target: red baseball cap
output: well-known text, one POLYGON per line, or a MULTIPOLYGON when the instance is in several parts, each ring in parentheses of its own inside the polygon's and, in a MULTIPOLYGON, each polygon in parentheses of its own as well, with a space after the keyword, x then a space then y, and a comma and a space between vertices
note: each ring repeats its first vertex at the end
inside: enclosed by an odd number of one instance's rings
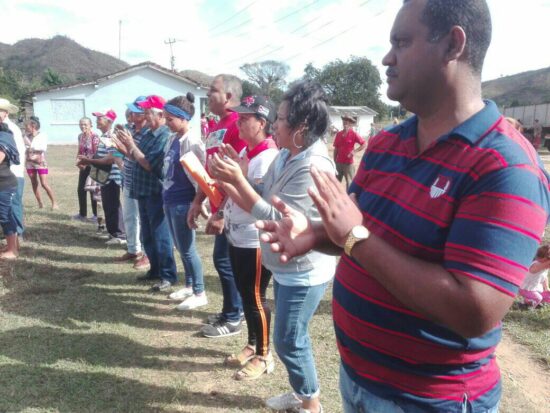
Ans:
POLYGON ((105 117, 109 119, 113 122, 114 122, 117 116, 115 112, 111 109, 108 110, 103 112, 93 112, 92 115, 98 117, 105 117))
POLYGON ((161 110, 163 109, 166 102, 166 100, 160 96, 154 95, 149 95, 146 100, 141 102, 137 102, 137 104, 140 108, 145 109, 156 109, 161 110))

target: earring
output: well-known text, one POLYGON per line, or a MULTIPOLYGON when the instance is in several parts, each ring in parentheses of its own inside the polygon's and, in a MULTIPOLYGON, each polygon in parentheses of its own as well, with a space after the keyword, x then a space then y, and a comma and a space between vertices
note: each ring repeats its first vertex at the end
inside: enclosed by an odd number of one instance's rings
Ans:
POLYGON ((302 147, 305 145, 300 145, 300 146, 296 144, 295 139, 298 132, 297 130, 296 132, 294 132, 292 140, 293 145, 298 149, 304 148, 302 147))

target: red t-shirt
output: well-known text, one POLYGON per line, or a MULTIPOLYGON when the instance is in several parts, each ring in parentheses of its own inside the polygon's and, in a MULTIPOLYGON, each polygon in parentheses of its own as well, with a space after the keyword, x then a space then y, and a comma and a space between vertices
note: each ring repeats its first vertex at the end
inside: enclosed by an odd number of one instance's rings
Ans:
POLYGON ((363 145, 365 141, 359 134, 352 129, 349 129, 347 132, 343 130, 337 133, 333 144, 334 148, 338 149, 336 160, 337 163, 349 164, 353 164, 353 156, 352 154, 355 144, 363 145))

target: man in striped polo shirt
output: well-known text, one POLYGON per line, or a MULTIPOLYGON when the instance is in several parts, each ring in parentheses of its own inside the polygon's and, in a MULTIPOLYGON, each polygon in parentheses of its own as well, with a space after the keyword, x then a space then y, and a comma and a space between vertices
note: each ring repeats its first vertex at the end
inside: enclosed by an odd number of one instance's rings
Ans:
POLYGON ((494 103, 481 99, 481 70, 491 35, 490 14, 485 0, 405 0, 391 31, 391 49, 382 62, 387 68, 388 96, 413 113, 413 117, 371 139, 348 196, 333 176, 312 169, 316 190, 309 191, 322 217, 322 223, 311 223, 279 201, 274 201, 285 216, 284 221, 258 223, 266 232, 261 238, 274 244, 284 261, 309 249, 344 248, 334 280, 333 315, 338 347, 341 357, 340 384, 345 412, 497 412, 501 393, 500 375, 494 353, 501 336, 501 322, 512 303, 542 236, 550 211, 549 178, 531 144, 505 121, 494 103))

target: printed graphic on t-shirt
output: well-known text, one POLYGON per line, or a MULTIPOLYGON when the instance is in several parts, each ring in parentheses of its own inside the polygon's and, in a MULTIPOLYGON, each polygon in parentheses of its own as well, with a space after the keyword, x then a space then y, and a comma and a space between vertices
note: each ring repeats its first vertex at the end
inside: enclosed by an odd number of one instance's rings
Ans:
POLYGON ((173 160, 175 156, 177 156, 176 152, 171 147, 167 152, 164 159, 163 168, 163 172, 162 176, 164 177, 162 184, 163 184, 163 189, 166 191, 171 188, 174 183, 173 179, 174 175, 174 169, 175 169, 173 160))
POLYGON ((205 144, 206 150, 208 151, 215 148, 218 148, 223 142, 227 129, 221 129, 210 133, 207 138, 205 144))

